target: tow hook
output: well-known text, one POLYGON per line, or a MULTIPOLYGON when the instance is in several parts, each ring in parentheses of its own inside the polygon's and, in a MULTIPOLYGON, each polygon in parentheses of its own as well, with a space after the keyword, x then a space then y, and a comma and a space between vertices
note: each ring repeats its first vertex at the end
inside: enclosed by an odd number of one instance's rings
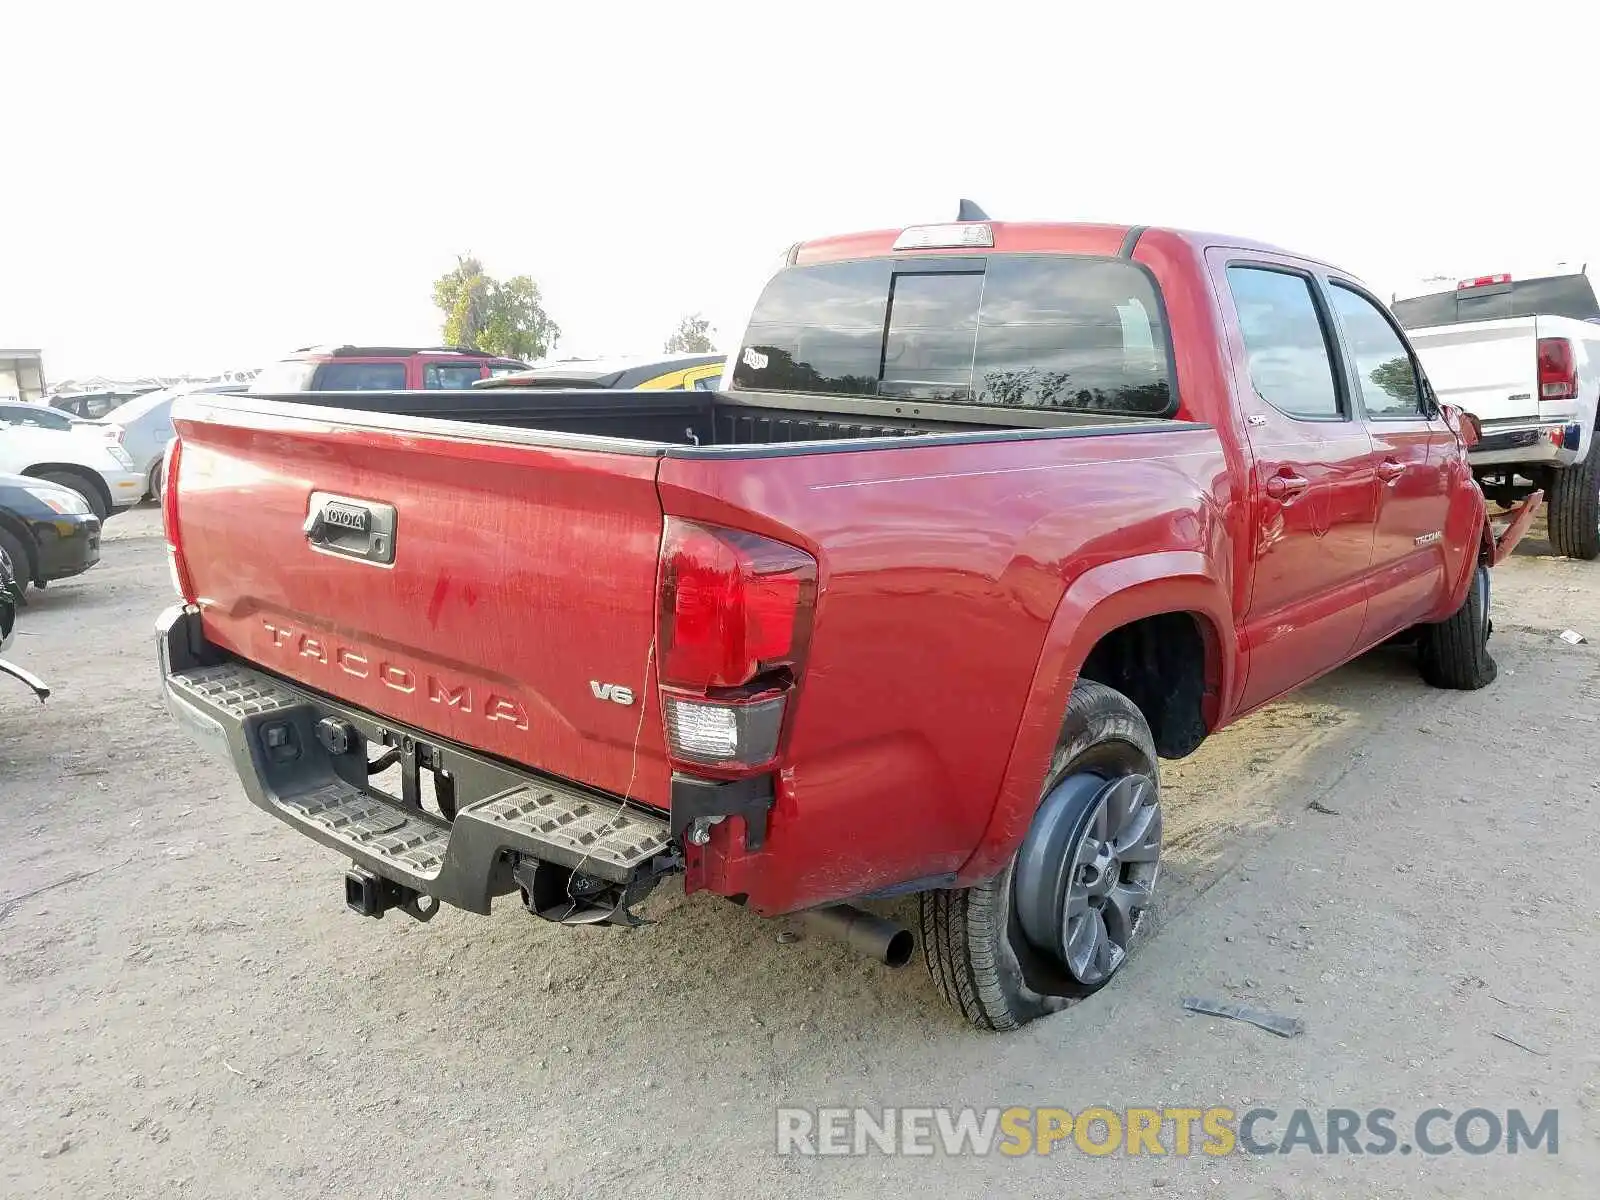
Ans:
POLYGON ((390 909, 399 909, 420 922, 428 922, 438 911, 438 900, 361 867, 353 867, 345 873, 345 892, 346 906, 352 911, 365 917, 380 918, 390 909))

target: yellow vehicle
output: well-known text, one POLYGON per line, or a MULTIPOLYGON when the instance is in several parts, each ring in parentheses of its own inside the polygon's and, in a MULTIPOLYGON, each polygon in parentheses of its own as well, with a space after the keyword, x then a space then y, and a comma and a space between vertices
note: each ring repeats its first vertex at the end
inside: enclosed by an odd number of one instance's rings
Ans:
POLYGON ((576 359, 553 363, 477 381, 473 388, 537 388, 669 390, 717 390, 726 358, 719 353, 674 356, 667 358, 607 359, 576 359))

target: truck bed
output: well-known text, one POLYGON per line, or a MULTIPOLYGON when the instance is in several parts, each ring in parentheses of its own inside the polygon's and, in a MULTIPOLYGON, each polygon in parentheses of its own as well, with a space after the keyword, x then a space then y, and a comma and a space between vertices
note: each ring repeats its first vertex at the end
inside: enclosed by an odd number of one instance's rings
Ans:
POLYGON ((1120 431, 1130 426, 1169 426, 1171 421, 1086 412, 1003 408, 803 395, 625 390, 481 389, 468 392, 303 392, 233 398, 246 408, 261 400, 304 407, 339 409, 341 423, 349 424, 352 413, 382 417, 373 424, 386 429, 404 429, 408 421, 426 421, 428 432, 439 432, 438 420, 577 436, 583 443, 574 443, 563 437, 530 439, 550 445, 589 443, 604 438, 611 451, 676 455, 699 448, 782 447, 793 443, 846 442, 860 439, 918 439, 932 434, 972 435, 975 441, 1014 431, 1021 436, 1034 436, 1038 431, 1120 431))

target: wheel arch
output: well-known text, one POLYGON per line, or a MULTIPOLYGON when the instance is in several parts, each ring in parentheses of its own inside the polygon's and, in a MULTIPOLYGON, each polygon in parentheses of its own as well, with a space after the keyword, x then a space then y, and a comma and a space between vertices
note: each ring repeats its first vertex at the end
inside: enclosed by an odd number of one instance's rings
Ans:
POLYGON ((108 512, 114 511, 115 507, 110 490, 104 479, 97 471, 81 464, 66 462, 40 462, 27 467, 21 473, 30 477, 39 478, 51 473, 64 473, 82 479, 92 487, 101 498, 108 512))
MULTIPOLYGON (((1166 551, 1103 564, 1082 574, 1063 594, 1047 630, 1010 755, 984 834, 957 876, 961 885, 987 877, 1002 867, 1021 842, 1041 798, 1040 791, 1072 689, 1087 663, 1098 676, 1107 673, 1090 662, 1097 647, 1151 621, 1189 621, 1200 655, 1198 704, 1206 733, 1217 726, 1231 708, 1238 689, 1238 648, 1230 595, 1204 555, 1191 551, 1166 551)), ((1196 738, 1181 752, 1186 753, 1199 744, 1196 738)), ((1169 739, 1168 749, 1182 748, 1169 739)))
POLYGON ((14 564, 19 572, 25 568, 29 571, 25 582, 32 583, 38 580, 40 569, 39 552, 32 534, 25 524, 7 512, 0 510, 0 526, 13 536, 22 546, 28 561, 21 564, 14 564))

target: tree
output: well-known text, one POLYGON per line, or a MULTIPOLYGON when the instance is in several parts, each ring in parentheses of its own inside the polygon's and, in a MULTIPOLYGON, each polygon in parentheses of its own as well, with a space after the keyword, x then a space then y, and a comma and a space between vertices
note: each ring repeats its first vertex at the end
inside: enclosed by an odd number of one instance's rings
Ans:
POLYGON ((543 310, 539 289, 530 276, 522 274, 500 282, 485 272, 479 259, 469 255, 458 257, 457 267, 433 282, 434 302, 444 315, 443 334, 446 344, 470 347, 491 354, 528 360, 540 359, 553 350, 560 336, 560 326, 543 310))
POLYGON ((1415 403, 1418 395, 1418 387, 1415 372, 1409 358, 1397 357, 1380 364, 1368 374, 1371 381, 1395 400, 1404 403, 1415 403))
POLYGON ((715 346, 709 321, 698 313, 683 317, 676 330, 665 343, 664 351, 671 353, 707 353, 714 352, 715 346))

